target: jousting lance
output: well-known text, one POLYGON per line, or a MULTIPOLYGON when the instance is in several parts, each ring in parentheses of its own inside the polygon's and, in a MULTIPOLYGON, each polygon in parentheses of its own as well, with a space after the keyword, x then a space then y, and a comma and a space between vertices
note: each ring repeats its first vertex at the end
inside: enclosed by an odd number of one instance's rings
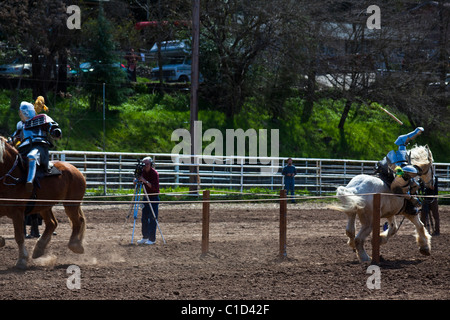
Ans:
POLYGON ((376 104, 377 107, 378 105, 378 107, 392 118, 401 125, 403 125, 403 122, 400 120, 394 115, 384 108, 379 105, 380 104, 376 104))

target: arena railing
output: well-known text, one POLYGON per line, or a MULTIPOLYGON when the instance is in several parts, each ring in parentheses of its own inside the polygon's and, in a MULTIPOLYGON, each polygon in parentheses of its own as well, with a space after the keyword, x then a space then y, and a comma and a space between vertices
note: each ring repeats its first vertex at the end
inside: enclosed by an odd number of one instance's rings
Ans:
MULTIPOLYGON (((287 158, 275 157, 206 156, 196 156, 193 162, 191 155, 185 155, 161 153, 128 153, 84 151, 50 151, 50 160, 60 160, 69 162, 78 168, 86 178, 88 188, 102 188, 105 195, 109 192, 120 189, 132 189, 132 183, 137 160, 151 155, 155 163, 155 168, 159 173, 161 187, 182 187, 195 186, 197 190, 208 188, 217 188, 243 191, 252 188, 261 188, 273 190, 278 190, 284 186, 284 177, 281 172, 286 163, 287 158)), ((376 160, 331 159, 309 158, 292 158, 297 170, 295 181, 296 191, 316 195, 322 195, 333 194, 338 186, 345 185, 357 174, 373 174, 376 160)), ((435 163, 435 172, 439 178, 441 191, 450 191, 450 163, 435 163)))

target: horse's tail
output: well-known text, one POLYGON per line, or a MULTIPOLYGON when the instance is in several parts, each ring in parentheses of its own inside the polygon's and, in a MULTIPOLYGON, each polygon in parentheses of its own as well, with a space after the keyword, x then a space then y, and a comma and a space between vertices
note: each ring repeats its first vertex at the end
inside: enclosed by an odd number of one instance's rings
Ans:
POLYGON ((355 195, 355 194, 350 188, 339 186, 336 193, 338 197, 342 204, 330 206, 330 210, 331 209, 347 213, 347 214, 356 213, 365 207, 365 202, 363 197, 355 195))

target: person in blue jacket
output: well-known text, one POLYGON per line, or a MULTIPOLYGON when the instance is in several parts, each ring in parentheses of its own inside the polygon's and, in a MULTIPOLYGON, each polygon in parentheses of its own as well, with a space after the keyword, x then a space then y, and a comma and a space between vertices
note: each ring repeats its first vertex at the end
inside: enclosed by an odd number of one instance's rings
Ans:
POLYGON ((288 195, 290 191, 293 198, 291 202, 295 202, 294 196, 295 180, 295 176, 297 173, 295 166, 293 164, 292 158, 288 158, 287 161, 287 165, 283 168, 282 173, 282 175, 284 175, 285 188, 287 192, 287 196, 288 195))

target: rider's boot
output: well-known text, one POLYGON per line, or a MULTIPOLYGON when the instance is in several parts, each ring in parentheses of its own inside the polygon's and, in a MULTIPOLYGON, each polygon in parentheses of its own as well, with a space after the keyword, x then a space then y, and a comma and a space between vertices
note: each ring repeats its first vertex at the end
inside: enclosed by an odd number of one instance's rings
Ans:
POLYGON ((33 189, 33 182, 35 177, 37 165, 36 160, 29 159, 29 163, 28 174, 26 184, 26 188, 27 192, 31 192, 33 189))
POLYGON ((399 146, 403 146, 407 145, 410 141, 414 139, 421 134, 424 130, 422 127, 417 127, 414 131, 404 135, 399 136, 395 142, 395 144, 399 146))

